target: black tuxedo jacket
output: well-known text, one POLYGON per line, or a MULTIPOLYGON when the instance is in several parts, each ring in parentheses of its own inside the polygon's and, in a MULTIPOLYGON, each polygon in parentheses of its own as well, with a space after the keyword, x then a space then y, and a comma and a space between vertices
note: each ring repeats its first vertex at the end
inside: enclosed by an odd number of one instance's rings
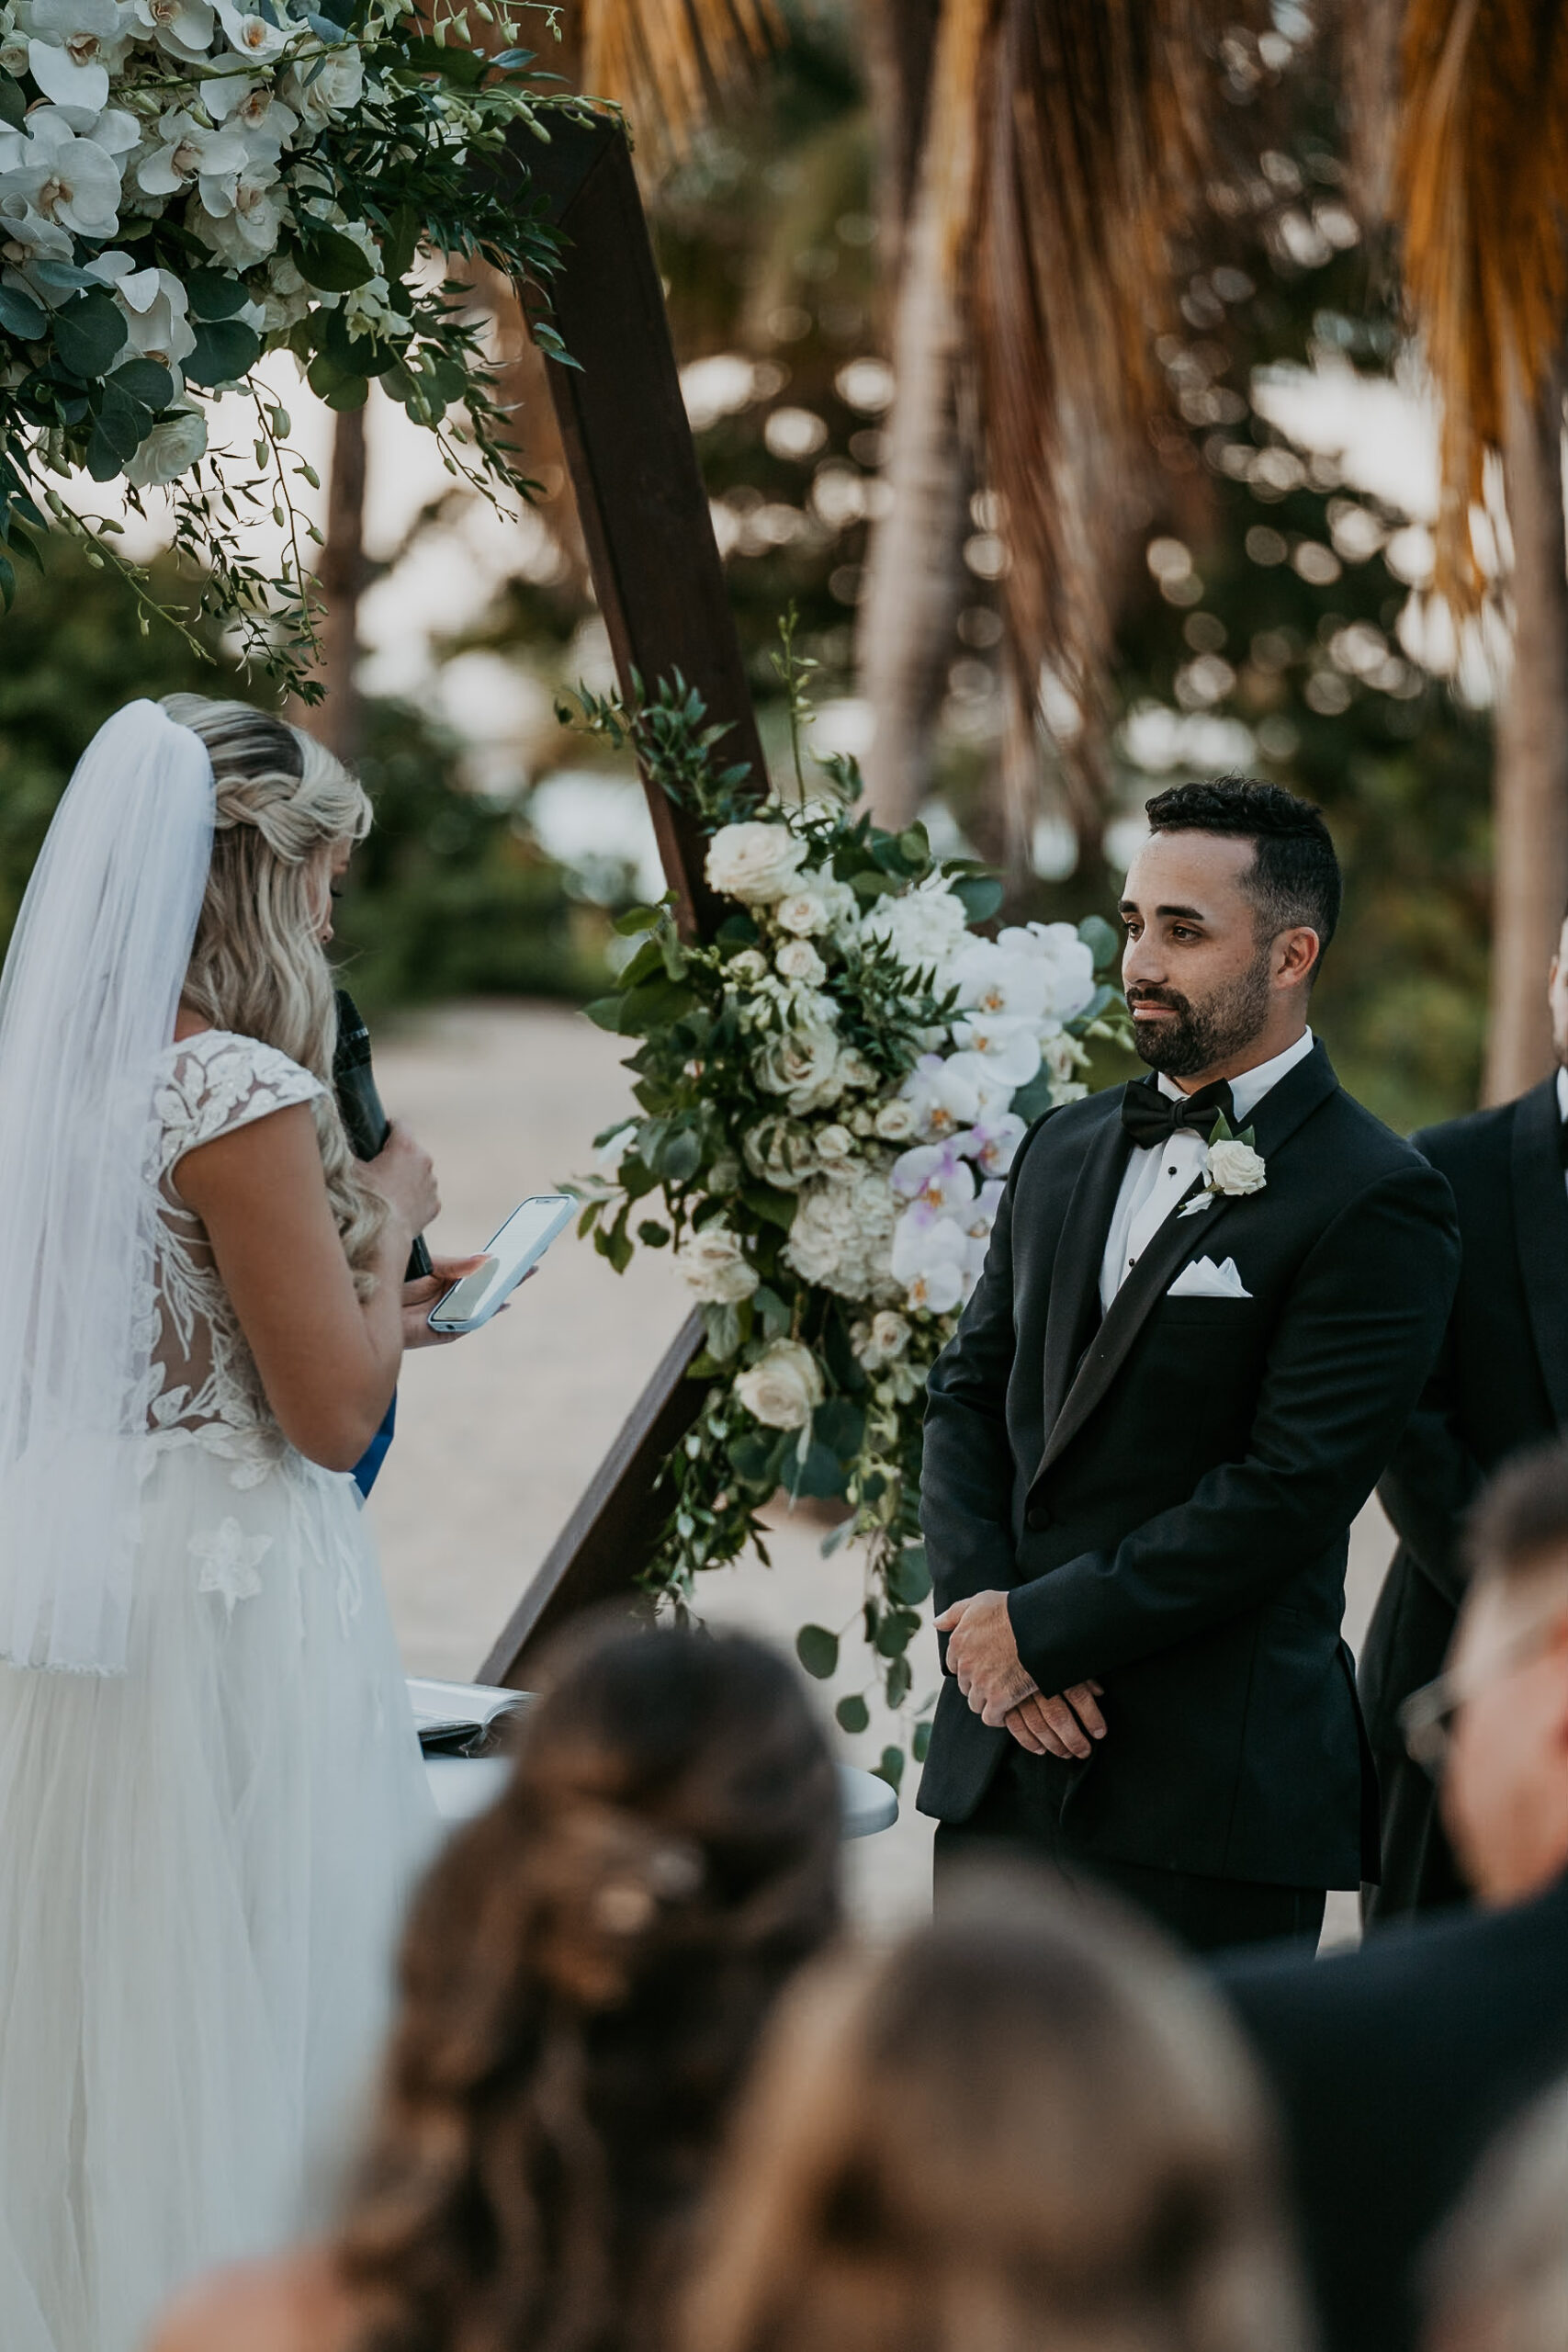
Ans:
POLYGON ((1559 1147, 1559 1116, 1554 1078, 1514 1102, 1422 1132, 1412 1142, 1447 1179, 1455 1196, 1464 1258, 1451 1318, 1437 1364, 1378 1489, 1401 1541, 1372 1621, 1361 1664, 1361 1690, 1374 1746, 1389 1755, 1401 1752, 1396 1710, 1405 1695, 1441 1672, 1465 1579, 1459 1539, 1464 1512, 1484 1481, 1509 1455, 1568 1426, 1568 1200, 1559 1147))
MULTIPOLYGON (((1130 1146, 1121 1124, 1121 1088, 1046 1114, 1020 1146, 978 1285, 929 1383, 921 1511, 938 1610, 981 1589, 1006 1589, 1021 1660, 1046 1693, 1093 1677, 1104 1683, 1108 1736, 1082 1765, 1035 1759, 1076 1851, 1224 1878, 1320 1887, 1354 1885, 1375 1859, 1375 1797, 1340 1626, 1348 1523, 1371 1489, 1438 1351, 1458 1271, 1458 1245, 1447 1182, 1340 1089, 1321 1043, 1266 1095, 1252 1124, 1268 1169, 1263 1191, 1167 1219, 1100 1320, 1098 1275, 1130 1146), (1166 1296, 1182 1264, 1234 1257, 1247 1299, 1166 1296)), ((943 1820, 965 1820, 986 1790, 1011 1735, 985 1727, 945 1678, 918 1804, 943 1820)))
POLYGON ((1220 1985, 1238 2013, 1280 2104, 1308 2267, 1319 2307, 1325 2352, 1404 2352, 1416 2340, 1418 2259, 1493 2137, 1568 2068, 1568 1877, 1534 1900, 1504 1911, 1442 1913, 1393 1926, 1356 1951, 1316 1962, 1278 1954, 1239 1954, 1221 1964, 1220 1985))

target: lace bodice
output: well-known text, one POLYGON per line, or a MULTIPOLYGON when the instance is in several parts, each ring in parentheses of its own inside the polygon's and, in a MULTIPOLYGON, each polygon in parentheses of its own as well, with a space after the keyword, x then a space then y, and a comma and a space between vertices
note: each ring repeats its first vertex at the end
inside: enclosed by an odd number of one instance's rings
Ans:
POLYGON ((153 1108, 157 1125, 155 1163, 149 1172, 158 1193, 155 1341, 149 1399, 149 1428, 161 1444, 197 1443, 231 1462, 231 1481, 240 1488, 259 1483, 289 1449, 271 1413, 257 1370, 220 1278, 202 1221, 181 1199, 176 1185, 177 1163, 186 1152, 284 1108, 310 1101, 324 1091, 317 1079, 276 1048, 243 1035, 210 1029, 171 1046, 162 1058, 153 1108))

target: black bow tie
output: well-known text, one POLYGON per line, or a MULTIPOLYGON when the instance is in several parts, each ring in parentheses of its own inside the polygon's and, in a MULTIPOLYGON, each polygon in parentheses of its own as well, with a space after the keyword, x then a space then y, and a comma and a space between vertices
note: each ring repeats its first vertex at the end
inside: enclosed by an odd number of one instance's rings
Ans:
POLYGON ((1187 1096, 1168 1097, 1152 1080, 1129 1084, 1122 1095, 1122 1116, 1123 1127, 1136 1148, 1160 1147, 1180 1130, 1198 1132, 1207 1138, 1221 1114, 1234 1129, 1235 1114, 1229 1081, 1216 1081, 1187 1096))

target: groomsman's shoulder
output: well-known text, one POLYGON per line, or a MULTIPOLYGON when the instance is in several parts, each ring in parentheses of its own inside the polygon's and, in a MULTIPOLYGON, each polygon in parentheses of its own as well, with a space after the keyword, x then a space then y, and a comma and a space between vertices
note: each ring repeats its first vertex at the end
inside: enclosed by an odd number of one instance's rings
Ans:
POLYGON ((1514 1132, 1521 1104, 1540 1090, 1531 1090, 1528 1094, 1417 1130, 1411 1137, 1412 1146, 1426 1159, 1447 1173, 1462 1176, 1476 1171, 1505 1169, 1511 1154, 1514 1132))

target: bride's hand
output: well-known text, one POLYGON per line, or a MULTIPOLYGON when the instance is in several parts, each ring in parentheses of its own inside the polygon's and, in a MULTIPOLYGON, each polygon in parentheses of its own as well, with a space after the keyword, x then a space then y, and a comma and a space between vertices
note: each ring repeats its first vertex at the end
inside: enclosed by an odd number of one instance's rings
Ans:
POLYGON ((365 1167, 368 1180, 404 1224, 410 1237, 423 1232, 438 1217, 441 1203, 431 1157, 400 1123, 393 1121, 383 1150, 365 1167))
MULTIPOLYGON (((403 1350, 447 1344, 464 1334, 434 1330, 427 1320, 432 1305, 451 1284, 487 1263, 483 1253, 467 1258, 432 1258, 433 1274, 404 1283, 402 1291, 403 1350)), ((536 1267, 523 1277, 525 1283, 533 1279, 536 1267)), ((500 1315, 509 1312, 510 1301, 497 1311, 500 1315)))

